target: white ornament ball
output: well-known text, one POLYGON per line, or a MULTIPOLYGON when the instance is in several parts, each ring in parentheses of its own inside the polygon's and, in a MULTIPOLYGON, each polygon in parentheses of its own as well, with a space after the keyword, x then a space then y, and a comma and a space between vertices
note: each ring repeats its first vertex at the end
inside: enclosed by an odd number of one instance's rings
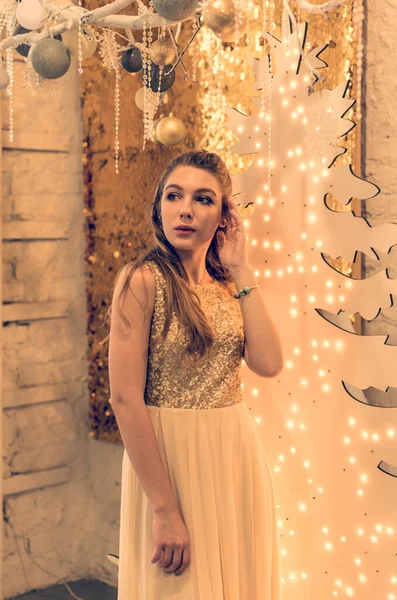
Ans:
POLYGON ((69 49, 60 41, 50 38, 45 38, 36 43, 32 48, 29 54, 33 68, 39 75, 47 79, 56 79, 61 77, 66 73, 70 66, 71 62, 71 57, 69 49))
MULTIPOLYGON (((72 29, 61 34, 62 36, 62 41, 65 45, 70 51, 71 55, 77 58, 78 56, 79 45, 78 36, 79 33, 77 28, 72 28, 72 29)), ((90 58, 95 52, 97 48, 97 40, 89 40, 88 37, 95 37, 90 31, 87 36, 83 29, 80 35, 81 41, 82 60, 90 58)))
POLYGON ((140 87, 142 88, 139 88, 135 95, 135 101, 136 105, 139 109, 143 111, 144 109, 144 93, 145 87, 140 87))
POLYGON ((156 135, 159 142, 165 146, 169 147, 175 145, 179 143, 185 138, 186 134, 186 128, 183 122, 178 118, 169 116, 162 119, 159 122, 156 129, 156 135))
MULTIPOLYGON (((137 107, 142 111, 144 111, 144 100, 145 86, 139 88, 135 95, 135 102, 137 107)), ((148 105, 151 101, 156 103, 156 107, 158 108, 159 100, 164 95, 160 93, 160 98, 159 98, 159 94, 154 92, 150 88, 146 88, 148 89, 147 95, 148 105)))
POLYGON ((0 68, 0 90, 2 90, 6 89, 10 81, 10 79, 8 73, 6 69, 0 68))
POLYGON ((43 6, 39 0, 22 0, 18 5, 16 9, 16 17, 20 25, 27 29, 34 30, 39 29, 42 25, 44 21, 45 17, 43 6))
POLYGON ((199 0, 153 0, 153 4, 156 12, 168 20, 174 22, 183 20, 194 16, 198 9, 199 0))

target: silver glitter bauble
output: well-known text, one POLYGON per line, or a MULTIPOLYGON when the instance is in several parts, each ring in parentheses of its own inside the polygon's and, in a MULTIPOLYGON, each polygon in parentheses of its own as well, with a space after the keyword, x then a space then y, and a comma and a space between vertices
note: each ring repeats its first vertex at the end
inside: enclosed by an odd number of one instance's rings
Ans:
MULTIPOLYGON (((15 47, 16 52, 18 52, 21 56, 26 57, 27 57, 31 48, 31 45, 27 43, 22 43, 15 47)), ((18 24, 13 31, 12 36, 13 34, 13 36, 31 32, 32 30, 24 28, 22 25, 18 24)), ((61 35, 57 35, 53 37, 61 42, 61 35)))
POLYGON ((150 57, 154 63, 160 66, 166 66, 172 63, 176 56, 176 52, 171 39, 169 38, 161 38, 157 40, 152 43, 149 49, 149 53, 150 57))
POLYGON ((34 69, 41 77, 48 79, 56 79, 62 77, 69 69, 71 62, 71 55, 69 49, 61 42, 57 40, 49 38, 46 38, 36 43, 31 50, 31 62, 34 69))
POLYGON ((234 42, 237 34, 237 39, 240 39, 246 31, 248 26, 248 18, 244 11, 237 11, 233 0, 214 0, 214 2, 206 8, 203 14, 204 18, 204 24, 212 30, 216 36, 224 42, 230 43, 234 42))
POLYGON ((153 0, 153 4, 156 12, 165 18, 170 21, 180 21, 194 16, 197 11, 199 3, 199 0, 153 0))

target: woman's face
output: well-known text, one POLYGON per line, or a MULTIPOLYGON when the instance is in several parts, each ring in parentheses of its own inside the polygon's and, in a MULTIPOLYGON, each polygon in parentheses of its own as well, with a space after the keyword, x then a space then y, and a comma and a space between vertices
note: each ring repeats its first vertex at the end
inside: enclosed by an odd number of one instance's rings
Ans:
POLYGON ((209 245, 219 225, 221 225, 223 220, 221 213, 222 209, 222 189, 216 177, 205 170, 189 166, 178 166, 169 176, 165 184, 160 207, 163 229, 168 241, 175 247, 182 250, 196 247, 205 244, 209 245), (178 233, 175 228, 181 225, 189 225, 195 231, 185 234, 178 233))

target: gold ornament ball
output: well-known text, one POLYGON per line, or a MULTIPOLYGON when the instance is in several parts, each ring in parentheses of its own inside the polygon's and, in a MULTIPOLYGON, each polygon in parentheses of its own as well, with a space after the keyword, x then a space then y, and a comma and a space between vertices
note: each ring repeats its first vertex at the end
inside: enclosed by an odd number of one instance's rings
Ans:
POLYGON ((185 138, 186 134, 186 128, 183 122, 178 118, 169 116, 164 118, 160 120, 157 126, 156 131, 157 138, 160 143, 168 147, 173 146, 181 142, 185 138))
POLYGON ((204 22, 214 33, 219 38, 224 42, 230 43, 235 41, 236 37, 236 21, 237 23, 237 38, 240 39, 247 30, 248 22, 247 14, 243 11, 236 11, 234 0, 216 0, 203 12, 204 22))
POLYGON ((176 57, 176 53, 170 38, 166 38, 162 37, 164 38, 159 39, 152 43, 150 47, 149 52, 151 58, 154 63, 160 66, 165 66, 171 64, 176 57))
MULTIPOLYGON (((78 28, 72 28, 72 29, 61 34, 63 43, 68 47, 70 52, 73 57, 78 57, 78 49, 79 45, 78 38, 78 28)), ((86 34, 82 31, 80 35, 81 41, 82 60, 89 58, 94 54, 97 48, 97 40, 89 40, 86 34)), ((90 37, 95 37, 92 31, 93 30, 85 29, 90 37)))

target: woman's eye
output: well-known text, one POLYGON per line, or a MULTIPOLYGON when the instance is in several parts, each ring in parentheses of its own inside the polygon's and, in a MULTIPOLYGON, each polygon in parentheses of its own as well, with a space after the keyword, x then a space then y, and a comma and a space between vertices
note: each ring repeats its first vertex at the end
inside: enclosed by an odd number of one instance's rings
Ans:
MULTIPOLYGON (((207 200, 207 203, 212 203, 212 200, 210 198, 202 196, 201 196, 196 199, 203 199, 207 200)), ((168 199, 172 199, 170 198, 177 195, 173 193, 171 193, 167 196, 168 199)))

